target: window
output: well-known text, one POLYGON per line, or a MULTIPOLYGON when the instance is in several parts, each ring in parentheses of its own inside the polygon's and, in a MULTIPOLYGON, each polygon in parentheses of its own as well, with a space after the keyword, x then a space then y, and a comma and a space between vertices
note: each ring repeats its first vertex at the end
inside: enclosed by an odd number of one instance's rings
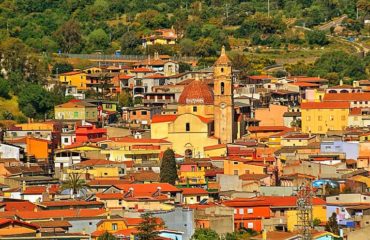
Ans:
POLYGON ((186 123, 186 127, 185 125, 186 129, 186 131, 189 132, 190 130, 190 123, 186 123))
POLYGON ((193 106, 193 112, 197 112, 197 106, 193 106))
POLYGON ((234 170, 234 175, 238 175, 238 170, 234 170))
POLYGON ((142 110, 141 115, 147 115, 147 111, 143 111, 142 110))
POLYGON ((78 118, 78 112, 74 112, 74 118, 78 118))
POLYGON ((311 119, 310 115, 309 117, 308 115, 306 118, 307 121, 310 121, 311 119))
POLYGON ((224 72, 224 68, 221 68, 221 72, 223 73, 224 72))
POLYGON ((112 226, 112 230, 117 230, 118 228, 117 224, 115 223, 113 223, 112 226))
POLYGON ((220 87, 221 92, 220 90, 221 94, 224 94, 224 86, 225 88, 224 83, 225 82, 221 82, 221 89, 220 87))
POLYGON ((253 212, 253 208, 248 208, 247 211, 248 214, 252 214, 253 212))
POLYGON ((133 110, 132 115, 136 115, 136 111, 134 111, 133 110))
POLYGON ((318 116, 318 121, 322 121, 322 116, 318 116))
POLYGON ((244 214, 244 209, 242 208, 239 209, 239 214, 244 214))
POLYGON ((330 115, 330 120, 333 121, 334 121, 334 116, 332 115, 330 115))
POLYGON ((233 162, 235 166, 236 165, 239 163, 236 161, 233 162))
POLYGON ((322 131, 322 126, 318 126, 318 131, 322 131))
POLYGON ((342 115, 341 118, 342 121, 345 120, 345 115, 342 115))
POLYGON ((253 225, 254 227, 253 222, 248 222, 247 227, 247 228, 252 229, 253 229, 253 225))
POLYGON ((64 138, 64 143, 68 143, 68 141, 69 143, 68 138, 64 138))
POLYGON ((354 101, 354 104, 357 104, 357 101, 354 101))

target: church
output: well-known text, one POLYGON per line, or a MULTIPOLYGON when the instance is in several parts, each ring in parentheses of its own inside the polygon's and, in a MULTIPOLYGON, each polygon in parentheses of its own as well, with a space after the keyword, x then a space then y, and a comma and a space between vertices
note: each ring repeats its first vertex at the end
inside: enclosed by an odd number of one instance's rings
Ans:
POLYGON ((151 138, 158 139, 163 139, 172 142, 174 151, 178 154, 188 157, 204 157, 204 147, 220 144, 232 143, 236 138, 241 136, 242 132, 242 117, 237 117, 234 107, 233 96, 233 86, 231 61, 226 54, 224 46, 220 56, 215 63, 213 75, 214 86, 213 90, 205 83, 201 80, 197 78, 184 88, 178 100, 178 111, 176 115, 156 115, 152 117, 151 132, 151 138))

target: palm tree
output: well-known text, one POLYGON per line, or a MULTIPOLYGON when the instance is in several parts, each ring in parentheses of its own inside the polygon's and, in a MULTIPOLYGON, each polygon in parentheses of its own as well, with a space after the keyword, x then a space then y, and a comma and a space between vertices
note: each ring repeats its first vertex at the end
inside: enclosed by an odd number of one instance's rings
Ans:
POLYGON ((69 172, 67 181, 63 182, 62 185, 62 190, 64 190, 69 189, 70 191, 71 198, 75 198, 76 194, 77 196, 81 190, 86 190, 89 188, 85 181, 86 180, 81 179, 81 175, 77 173, 70 173, 69 172))

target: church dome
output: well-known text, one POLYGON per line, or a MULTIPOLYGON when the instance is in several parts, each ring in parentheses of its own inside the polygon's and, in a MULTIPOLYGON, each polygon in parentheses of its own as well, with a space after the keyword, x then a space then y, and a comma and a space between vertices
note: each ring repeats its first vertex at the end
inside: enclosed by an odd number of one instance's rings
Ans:
POLYGON ((191 105, 198 104, 202 105, 203 104, 209 105, 212 104, 213 106, 214 100, 213 93, 207 84, 199 80, 194 80, 188 85, 184 88, 179 98, 179 104, 187 104, 191 105))

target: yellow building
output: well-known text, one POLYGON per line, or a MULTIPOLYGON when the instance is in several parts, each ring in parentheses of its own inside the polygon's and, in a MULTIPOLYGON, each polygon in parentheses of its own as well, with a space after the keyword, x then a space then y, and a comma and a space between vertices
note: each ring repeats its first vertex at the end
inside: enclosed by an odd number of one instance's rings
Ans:
POLYGON ((348 124, 348 120, 350 104, 347 102, 306 102, 301 104, 302 120, 302 132, 307 133, 321 134, 325 134, 331 130, 344 130, 348 124))
POLYGON ((253 163, 249 163, 247 162, 251 160, 237 158, 233 159, 225 159, 224 162, 224 174, 229 175, 237 175, 239 176, 245 174, 266 174, 267 172, 266 165, 262 164, 253 163))
POLYGON ((97 122, 98 120, 98 111, 96 106, 92 104, 79 100, 72 100, 68 102, 54 107, 55 115, 55 119, 62 120, 84 120, 93 122, 97 122))
POLYGON ((86 90, 87 88, 87 74, 83 72, 73 71, 74 72, 70 72, 64 73, 59 75, 59 81, 64 84, 77 87, 78 90, 86 90))
POLYGON ((174 29, 158 29, 151 35, 143 38, 143 47, 145 47, 149 45, 172 45, 176 44, 177 36, 177 35, 174 29))
MULTIPOLYGON (((313 205, 312 210, 312 218, 313 220, 318 219, 322 222, 327 222, 326 211, 326 206, 324 205, 313 205)), ((287 229, 288 231, 292 231, 297 230, 297 210, 289 210, 286 212, 287 224, 287 229)))
POLYGON ((310 144, 315 142, 316 141, 316 137, 315 135, 296 133, 291 133, 283 136, 282 135, 281 142, 281 146, 286 147, 292 147, 299 146, 297 147, 307 146, 310 144))
POLYGON ((212 146, 208 146, 204 148, 204 151, 205 157, 211 157, 226 156, 227 154, 227 144, 219 144, 212 146))
POLYGON ((231 62, 226 55, 224 47, 221 54, 214 67, 215 88, 213 92, 206 83, 197 78, 184 88, 178 100, 178 115, 156 115, 152 117, 151 132, 151 137, 158 139, 165 139, 173 143, 173 148, 177 154, 184 155, 187 157, 205 157, 205 147, 212 146, 222 143, 231 143, 237 135, 237 122, 234 116, 235 112, 232 97, 233 91, 231 62))
POLYGON ((118 179, 126 174, 126 167, 124 163, 108 161, 109 160, 96 160, 87 160, 74 165, 66 169, 66 173, 64 176, 64 180, 68 179, 68 174, 77 173, 82 176, 93 179, 100 178, 118 179))
POLYGON ((206 184, 206 180, 205 175, 206 171, 211 169, 213 165, 209 162, 205 161, 185 161, 184 163, 180 164, 180 168, 178 174, 179 176, 178 185, 202 185, 206 184))

